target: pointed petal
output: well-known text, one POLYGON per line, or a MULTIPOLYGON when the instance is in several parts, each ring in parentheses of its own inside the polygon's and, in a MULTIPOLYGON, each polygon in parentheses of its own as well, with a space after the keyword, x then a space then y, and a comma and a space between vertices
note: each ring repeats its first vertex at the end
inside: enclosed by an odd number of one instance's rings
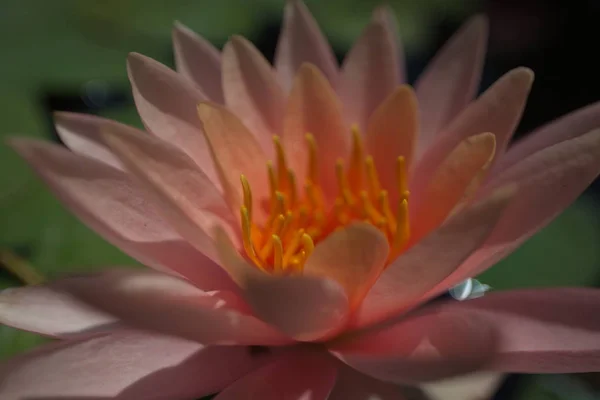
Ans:
POLYGON ((211 100, 218 103, 223 104, 224 100, 223 92, 221 84, 221 54, 210 42, 198 35, 190 29, 179 22, 176 22, 172 31, 176 67, 178 72, 196 84, 201 91, 211 100))
POLYGON ((388 36, 392 38, 394 42, 393 49, 388 50, 396 54, 398 71, 399 77, 399 83, 403 83, 406 81, 405 72, 405 58, 403 46, 400 38, 397 18, 393 9, 388 4, 382 3, 375 8, 372 13, 371 20, 379 24, 381 24, 386 31, 388 36))
POLYGON ((418 153, 420 154, 432 144, 436 137, 472 100, 476 94, 481 77, 485 55, 488 32, 488 22, 486 18, 480 15, 472 18, 464 24, 437 54, 417 81, 415 85, 421 113, 421 132, 418 153))
POLYGON ((484 246, 475 253, 456 271, 439 285, 438 289, 443 291, 466 278, 476 276, 512 252, 526 240, 545 226, 576 199, 594 180, 600 172, 600 128, 586 134, 557 144, 537 152, 494 177, 482 191, 480 197, 484 197, 495 188, 510 182, 519 185, 519 195, 513 200, 484 246))
POLYGON ((492 327, 498 336, 498 346, 486 369, 504 372, 547 373, 569 373, 597 371, 600 367, 600 321, 597 317, 600 312, 600 290, 580 288, 559 288, 554 289, 519 290, 491 293, 484 297, 465 302, 458 302, 448 305, 448 310, 464 310, 476 313, 486 325, 492 327))
POLYGON ((410 202, 416 205, 411 212, 412 229, 411 234, 411 242, 416 242, 443 222, 461 201, 466 199, 469 195, 468 191, 474 191, 483 178, 494 157, 496 144, 494 135, 490 133, 484 133, 464 139, 448 156, 442 163, 422 192, 416 191, 410 202))
POLYGON ((297 75, 288 101, 284 124, 284 134, 282 138, 282 143, 287 152, 291 157, 290 162, 294 171, 298 174, 298 182, 303 182, 308 166, 307 144, 304 136, 310 132, 315 138, 319 160, 319 172, 322 186, 328 197, 334 197, 336 189, 335 164, 337 159, 341 158, 345 160, 350 151, 351 135, 347 131, 342 118, 340 102, 332 88, 320 71, 311 64, 303 64, 297 75))
POLYGON ((397 44, 394 36, 385 23, 385 19, 379 18, 372 21, 365 29, 344 60, 340 77, 340 96, 344 104, 344 112, 348 125, 356 123, 364 133, 369 117, 377 108, 394 90, 401 83, 400 76, 401 70, 397 44))
POLYGON ((378 380, 363 374, 349 367, 341 367, 339 368, 335 387, 327 400, 412 400, 421 399, 421 397, 403 396, 407 390, 401 386, 394 384, 378 380))
POLYGON ((147 130, 169 143, 174 145, 190 156, 193 160, 215 185, 220 185, 213 163, 208 146, 202 133, 202 125, 197 116, 196 107, 199 102, 207 100, 206 95, 181 75, 154 60, 139 54, 133 53, 128 56, 128 73, 132 88, 134 98, 138 112, 147 130))
POLYGON ((493 175, 497 174, 529 156, 543 149, 567 140, 575 138, 599 127, 600 125, 600 102, 597 102, 563 116, 556 120, 548 124, 537 129, 509 148, 507 152, 499 161, 493 171, 493 175))
POLYGON ((212 153, 225 192, 225 196, 232 210, 238 211, 243 202, 243 191, 239 176, 245 175, 249 182, 253 192, 254 213, 260 216, 264 214, 264 209, 261 205, 261 200, 268 194, 267 170, 266 165, 267 159, 259 144, 254 137, 237 117, 225 108, 209 103, 201 103, 197 110, 199 117, 204 125, 204 131, 212 153))
POLYGON ((386 236, 373 226, 365 223, 355 223, 355 224, 333 233, 317 245, 313 253, 307 261, 304 268, 305 276, 321 276, 333 279, 345 289, 349 299, 351 308, 358 306, 366 294, 383 270, 388 256, 389 248, 386 236))
POLYGON ((290 343, 289 339, 253 316, 246 314, 245 305, 232 293, 221 291, 205 292, 180 279, 156 272, 128 270, 113 270, 89 276, 70 278, 55 282, 54 286, 97 309, 115 316, 128 325, 138 328, 175 336, 205 344, 275 345, 290 343))
POLYGON ((253 357, 245 347, 204 347, 196 343, 171 338, 140 333, 124 332, 80 341, 60 341, 14 358, 0 365, 0 396, 4 399, 36 399, 51 398, 132 400, 155 398, 196 398, 211 394, 224 388, 245 374, 265 362, 262 357, 253 357))
POLYGON ((54 117, 56 130, 59 136, 66 146, 74 152, 105 163, 117 169, 125 169, 120 161, 104 144, 101 137, 101 130, 106 128, 118 129, 125 126, 117 122, 92 115, 64 112, 55 112, 54 117))
POLYGON ((491 197, 462 211, 449 219, 449 221, 401 255, 384 271, 367 296, 358 311, 356 322, 359 326, 380 321, 405 311, 422 301, 422 296, 449 275, 476 249, 484 243, 516 192, 510 188, 499 190, 491 197))
POLYGON ((282 135, 285 95, 277 80, 274 72, 271 66, 261 53, 247 40, 240 36, 234 36, 225 46, 223 52, 223 85, 227 107, 238 116, 255 136, 265 153, 272 157, 273 151, 272 135, 282 135))
POLYGON ((381 380, 397 383, 406 383, 436 380, 463 374, 474 371, 485 365, 496 345, 496 340, 493 330, 486 326, 476 314, 460 310, 456 311, 439 310, 433 305, 394 324, 383 327, 340 339, 329 346, 330 350, 344 362, 361 372, 381 380))
POLYGON ((72 297, 45 287, 31 286, 0 291, 0 324, 52 337, 64 339, 88 335, 115 328, 116 318, 97 311, 77 301, 72 297))
POLYGON ((176 231, 201 252, 214 259, 214 244, 209 234, 215 225, 223 225, 231 231, 235 223, 235 219, 226 205, 221 194, 207 177, 187 155, 168 143, 148 135, 142 135, 132 130, 118 132, 107 130, 102 133, 105 141, 134 175, 139 179, 155 202, 161 206, 161 211, 176 231))
POLYGON ((256 315, 264 321, 297 340, 304 341, 311 341, 330 337, 340 332, 346 324, 349 311, 348 299, 343 288, 331 279, 307 276, 277 276, 262 272, 242 258, 234 247, 228 241, 223 232, 218 232, 216 236, 222 266, 242 290, 244 298, 253 309, 256 315))
POLYGON ((333 360, 325 354, 305 350, 282 355, 279 359, 245 376, 215 397, 215 400, 238 400, 242 398, 268 400, 326 400, 335 382, 336 372, 336 366, 333 360))
POLYGON ((382 187, 387 188, 390 193, 390 199, 394 202, 398 197, 397 188, 396 163, 398 156, 403 156, 408 170, 411 166, 418 133, 418 125, 417 104, 414 92, 409 86, 401 86, 394 91, 375 111, 369 120, 366 142, 367 153, 373 157, 382 187))
POLYGON ((295 75, 302 64, 310 63, 316 66, 335 88, 338 74, 338 69, 336 60, 332 50, 327 40, 323 35, 316 22, 303 2, 299 0, 291 0, 286 3, 284 13, 283 26, 277 46, 274 64, 284 87, 289 90, 292 86, 295 75))
POLYGON ((12 139, 11 144, 66 206, 87 225, 111 243, 142 263, 156 269, 185 277, 206 290, 223 289, 231 289, 235 286, 221 268, 191 246, 180 237, 163 218, 160 209, 148 199, 147 193, 130 176, 103 163, 70 152, 62 147, 39 141, 24 139, 12 139))
POLYGON ((510 139, 521 117, 533 79, 533 72, 526 68, 517 68, 505 74, 458 116, 451 123, 422 156, 413 175, 412 182, 426 183, 446 157, 459 142, 470 136, 485 132, 492 132, 496 139, 496 160, 503 154, 510 139))

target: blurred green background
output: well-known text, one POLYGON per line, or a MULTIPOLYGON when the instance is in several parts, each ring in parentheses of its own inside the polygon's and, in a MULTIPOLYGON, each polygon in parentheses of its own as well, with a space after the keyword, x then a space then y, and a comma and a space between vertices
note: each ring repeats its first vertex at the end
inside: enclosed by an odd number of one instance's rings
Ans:
MULTIPOLYGON (((0 66, 0 136, 22 135, 54 140, 50 114, 53 110, 71 110, 96 113, 140 126, 130 97, 125 68, 127 52, 138 51, 172 66, 171 28, 174 20, 179 20, 220 47, 231 34, 242 34, 252 39, 267 56, 273 56, 284 0, 179 0, 170 2, 153 0, 3 0, 0 5, 0 46, 3 56, 0 66), (90 94, 101 103, 90 103, 90 94)), ((483 85, 487 85, 507 69, 519 63, 534 67, 538 77, 520 132, 600 97, 598 78, 575 76, 568 66, 562 69, 539 58, 539 49, 556 49, 557 57, 565 57, 564 44, 556 39, 557 32, 550 27, 555 21, 547 2, 522 1, 389 0, 400 21, 400 30, 409 61, 409 78, 414 79, 431 55, 467 17, 478 11, 488 12, 492 21, 490 52, 483 85), (587 79, 585 95, 578 89, 576 78, 587 79)), ((110 265, 135 263, 81 224, 60 205, 17 156, 2 143, 0 152, 0 248, 22 257, 48 278, 75 271, 88 271, 110 265)), ((496 289, 542 286, 597 285, 600 281, 600 217, 596 193, 591 189, 552 224, 483 276, 481 280, 496 289)), ((335 0, 306 1, 339 56, 343 55, 369 19, 370 11, 380 1, 335 0)), ((532 399, 592 399, 595 376, 585 378, 564 377, 549 381, 547 377, 512 377, 497 398, 532 399), (579 390, 563 390, 574 384, 579 390)), ((40 343, 41 338, 0 326, 0 358, 8 357, 40 343)), ((0 270, 0 289, 21 284, 5 270, 0 270)))

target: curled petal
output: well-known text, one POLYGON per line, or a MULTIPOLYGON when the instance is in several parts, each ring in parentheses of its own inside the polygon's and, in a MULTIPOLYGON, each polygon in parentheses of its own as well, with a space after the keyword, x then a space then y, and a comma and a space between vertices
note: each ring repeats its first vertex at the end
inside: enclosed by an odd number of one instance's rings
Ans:
POLYGON ((441 224, 451 213, 460 202, 468 198, 469 192, 473 192, 484 177, 494 157, 496 144, 494 135, 490 133, 483 133, 463 140, 448 156, 442 163, 422 192, 416 190, 411 200, 416 205, 411 212, 412 229, 411 234, 411 241, 415 242, 441 224))
POLYGON ((357 306, 383 270, 388 256, 389 248, 386 237, 377 229, 371 225, 364 223, 357 223, 329 235, 325 240, 318 244, 305 265, 304 272, 307 276, 321 276, 333 279, 345 289, 349 297, 351 309, 357 306))
POLYGON ((99 399, 130 400, 156 398, 197 398, 222 390, 248 372, 263 365, 266 358, 252 356, 246 347, 220 346, 216 347, 204 347, 196 343, 155 335, 132 332, 120 332, 114 334, 83 340, 57 342, 16 357, 0 365, 0 396, 4 399, 99 399))
POLYGON ((223 85, 227 107, 235 113, 255 136, 265 153, 272 157, 273 153, 272 136, 276 134, 280 135, 282 130, 285 101, 284 93, 278 82, 271 66, 261 53, 256 49, 252 43, 240 36, 234 36, 225 46, 223 52, 223 85))
POLYGON ((399 156, 404 157, 406 166, 410 170, 414 159, 413 155, 419 130, 418 123, 417 101, 414 93, 408 85, 397 87, 374 112, 369 119, 366 141, 367 152, 372 156, 376 166, 382 186, 389 188, 391 201, 398 198, 397 188, 396 163, 399 156))
POLYGON ((175 62, 178 72, 195 83, 206 96, 211 100, 221 104, 224 104, 223 90, 221 84, 221 57, 220 53, 210 42, 196 34, 190 29, 179 22, 176 22, 172 32, 173 39, 175 62))
POLYGON ((265 211, 260 202, 268 193, 266 158, 262 149, 253 135, 235 115, 223 107, 208 103, 201 103, 198 107, 197 111, 204 126, 204 131, 212 153, 225 193, 226 198, 231 208, 236 214, 243 203, 243 190, 239 180, 241 175, 245 175, 255 193, 253 197, 255 213, 259 215, 265 211))
POLYGON ((103 134, 104 140, 126 165, 129 170, 136 176, 152 196, 154 201, 161 206, 161 211, 176 231, 201 252, 214 259, 214 250, 212 238, 208 234, 215 225, 223 225, 231 230, 235 220, 225 203, 221 194, 208 178, 186 154, 160 139, 130 131, 121 131, 105 130, 103 134))
POLYGON ((102 129, 128 129, 128 127, 117 122, 92 115, 81 114, 66 112, 57 112, 54 115, 56 129, 59 136, 66 146, 74 152, 105 163, 115 168, 123 170, 125 168, 120 161, 110 150, 102 140, 101 133, 102 129))
POLYGON ((321 354, 307 350, 305 351, 297 351, 280 355, 277 360, 247 375, 219 394, 214 400, 236 400, 251 397, 255 399, 276 400, 282 399, 291 400, 326 400, 335 382, 336 368, 335 362, 325 354, 321 354))
POLYGON ((344 104, 344 111, 348 124, 356 123, 364 132, 367 127, 367 121, 373 112, 394 90, 401 83, 400 76, 401 70, 396 38, 390 30, 385 18, 375 18, 365 29, 361 36, 350 51, 343 63, 340 79, 340 96, 344 104))
POLYGON ((223 289, 234 289, 235 286, 221 268, 186 242, 162 217, 161 210, 148 197, 148 193, 130 176, 101 162, 70 152, 62 147, 43 142, 24 139, 12 139, 11 144, 35 170, 62 202, 86 224, 114 245, 147 266, 184 277, 206 290, 223 289))
POLYGON ((575 111, 559 118, 559 119, 537 129, 520 140, 508 150, 506 154, 500 159, 493 171, 493 175, 499 174, 504 170, 511 167, 522 160, 546 148, 567 140, 573 139, 599 127, 600 125, 600 102, 598 102, 575 111))
POLYGON ((341 331, 347 322, 349 311, 349 305, 347 296, 343 288, 331 279, 311 276, 275 276, 260 271, 243 259, 229 241, 223 232, 217 232, 217 242, 222 266, 240 287, 244 298, 251 306, 258 317, 297 340, 306 341, 311 341, 333 336, 341 331))
POLYGON ((284 124, 284 133, 282 139, 282 143, 288 154, 292 155, 290 162, 293 169, 298 175, 298 182, 303 182, 307 171, 308 161, 307 143, 305 137, 307 133, 313 134, 316 143, 319 161, 318 165, 321 183, 327 196, 334 197, 336 189, 335 164, 338 158, 345 159, 350 152, 351 136, 343 123, 341 105, 333 89, 322 73, 312 64, 303 64, 300 69, 295 79, 288 101, 284 124))
POLYGON ((222 291, 205 292, 180 279, 163 274, 153 272, 126 270, 113 270, 85 277, 76 277, 57 281, 54 286, 97 309, 115 316, 128 325, 138 328, 176 336, 206 344, 278 345, 291 342, 288 338, 254 317, 248 314, 244 303, 231 293, 222 291))
POLYGON ((90 335, 113 329, 118 329, 115 318, 107 314, 102 313, 89 307, 70 296, 47 287, 31 286, 0 291, 0 323, 11 327, 61 339, 90 335))
POLYGON ((600 368, 600 322, 597 317, 600 310, 600 289, 568 288, 553 289, 519 290, 493 293, 481 298, 459 303, 447 304, 447 309, 474 312, 486 325, 494 329, 498 338, 498 346, 485 369, 504 372, 545 373, 570 373, 595 371, 600 368))
POLYGON ((600 172, 600 128, 575 138, 561 142, 537 152, 494 177, 481 192, 480 197, 485 197, 497 187, 510 182, 519 186, 519 195, 513 200, 484 246, 476 252, 456 271, 439 285, 438 290, 444 290, 469 277, 476 276, 512 252, 526 240, 545 226, 576 199, 594 180, 600 172))
POLYGON ((409 316, 394 324, 366 331, 346 338, 342 337, 336 342, 330 343, 330 350, 344 362, 361 372, 381 380, 397 383, 405 383, 431 381, 463 374, 479 369, 488 361, 496 345, 496 338, 493 330, 482 323, 476 314, 463 311, 450 311, 440 310, 434 307, 428 307, 417 313, 409 316))
POLYGON ((468 104, 476 95, 483 67, 488 31, 488 23, 484 16, 477 16, 470 19, 446 44, 436 55, 415 84, 421 112, 421 132, 418 152, 419 156, 432 144, 436 137, 468 104))
POLYGON ((207 100, 206 95, 198 88, 181 75, 154 60, 136 53, 131 53, 128 58, 127 68, 134 98, 138 112, 147 130, 157 136, 188 154, 191 158, 215 185, 219 185, 219 181, 208 146, 202 133, 202 125, 197 116, 196 108, 198 103, 207 100))
POLYGON ((359 309, 355 323, 359 326, 380 321, 405 311, 423 301, 422 296, 456 270, 467 257, 485 241, 515 194, 515 191, 508 188, 496 192, 494 196, 455 215, 449 221, 401 255, 384 271, 367 296, 359 309))
POLYGON ((484 132, 492 132, 496 139, 496 152, 495 160, 504 153, 506 147, 521 117, 533 80, 533 72, 529 69, 521 67, 510 71, 504 75, 454 119, 427 150, 419 160, 417 167, 413 172, 413 178, 411 182, 421 185, 426 185, 439 166, 456 145, 466 138, 484 132))
POLYGON ((289 90, 292 86, 295 75, 302 64, 310 63, 316 66, 335 88, 338 74, 338 69, 334 54, 327 40, 323 35, 309 11, 301 0, 292 0, 287 2, 284 12, 283 26, 277 46, 275 57, 275 66, 284 87, 289 90))

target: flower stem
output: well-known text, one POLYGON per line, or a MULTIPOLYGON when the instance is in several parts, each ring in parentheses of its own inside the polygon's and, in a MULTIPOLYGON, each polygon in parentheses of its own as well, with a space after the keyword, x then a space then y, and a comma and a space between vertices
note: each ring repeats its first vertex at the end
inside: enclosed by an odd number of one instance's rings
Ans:
POLYGON ((39 273, 25 260, 8 250, 4 249, 0 249, 0 265, 7 269, 10 273, 19 279, 23 283, 27 285, 34 285, 42 283, 44 281, 44 277, 39 273))

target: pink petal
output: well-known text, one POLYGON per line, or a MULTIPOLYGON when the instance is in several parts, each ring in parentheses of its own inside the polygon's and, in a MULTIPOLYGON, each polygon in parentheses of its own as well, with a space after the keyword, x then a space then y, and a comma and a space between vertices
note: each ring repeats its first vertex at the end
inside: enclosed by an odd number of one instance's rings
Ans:
POLYGON ((223 52, 223 85, 227 107, 240 118, 254 135, 262 147, 264 152, 272 158, 274 153, 273 148, 272 135, 281 135, 283 127, 283 119, 285 104, 285 95, 277 80, 274 72, 271 66, 261 53, 248 41, 240 36, 234 36, 225 46, 223 52))
POLYGON ((494 328, 498 339, 498 346, 486 369, 505 372, 548 373, 568 373, 597 371, 600 367, 600 290, 579 288, 559 288, 554 289, 522 290, 495 292, 478 299, 448 305, 447 309, 474 312, 484 325, 494 328))
POLYGON ((545 148, 579 136, 599 127, 600 125, 600 102, 585 107, 568 114, 542 127, 537 129, 509 148, 507 152, 499 161, 493 173, 496 174, 510 167, 521 160, 545 148))
POLYGON ((0 324, 56 338, 71 338, 75 336, 83 336, 116 328, 116 318, 97 311, 77 301, 70 296, 53 290, 47 287, 31 286, 0 291, 0 324))
POLYGON ((313 253, 307 261, 304 267, 305 276, 322 276, 335 280, 345 289, 349 299, 351 308, 357 307, 383 270, 388 256, 389 248, 386 236, 373 226, 365 223, 356 223, 331 234, 317 245, 313 253))
POLYGON ((452 310, 440 310, 435 307, 428 307, 415 314, 410 315, 396 323, 340 339, 330 345, 330 350, 343 361, 359 371, 381 380, 397 383, 406 383, 436 380, 467 373, 481 368, 489 358, 496 343, 492 329, 485 325, 474 313, 452 310))
POLYGON ((458 143, 469 136, 485 132, 492 132, 496 138, 496 160, 503 154, 507 144, 513 133, 515 128, 519 121, 530 89, 533 81, 533 72, 526 68, 517 68, 505 74, 456 118, 452 122, 428 149, 419 161, 411 182, 416 187, 410 187, 413 192, 421 190, 420 185, 426 185, 441 163, 458 143))
MULTIPOLYGON (((472 100, 476 94, 482 72, 486 48, 488 32, 488 22, 484 16, 476 16, 467 21, 444 46, 436 55, 416 82, 415 86, 421 112, 421 133, 419 137, 419 155, 423 153, 434 141, 438 133, 448 125, 472 100)), ((491 130, 485 129, 477 133, 491 130)))
POLYGON ((132 130, 119 132, 108 130, 103 133, 104 140, 126 165, 129 170, 136 176, 152 196, 154 201, 161 206, 160 210, 178 233, 201 252, 215 261, 214 244, 209 234, 215 225, 223 225, 231 231, 235 223, 235 219, 228 208, 221 194, 208 178, 187 155, 171 145, 159 139, 132 130))
POLYGON ((594 180, 600 172, 600 128, 578 137, 564 141, 539 151, 495 176, 482 191, 480 197, 484 197, 495 188, 512 181, 519 185, 519 194, 512 202, 483 247, 476 252, 456 271, 439 285, 436 289, 442 291, 465 279, 479 274, 512 252, 526 240, 545 226, 576 199, 594 180))
POLYGON ((338 69, 336 60, 332 50, 327 40, 323 35, 314 19, 302 1, 298 0, 289 0, 285 7, 282 31, 277 45, 274 63, 283 86, 289 90, 292 86, 295 75, 302 64, 310 63, 316 66, 335 88, 338 74, 338 69))
POLYGON ((58 112, 54 114, 56 130, 62 141, 74 152, 105 163, 115 168, 123 170, 124 168, 119 159, 113 154, 110 151, 102 141, 101 134, 101 129, 127 129, 129 128, 117 122, 92 115, 64 112, 58 112))
POLYGON ((335 382, 336 370, 336 364, 327 355, 306 349, 300 349, 290 354, 284 354, 277 360, 247 375, 233 384, 218 395, 214 400, 237 400, 241 399, 256 400, 326 400, 335 382))
POLYGON ((384 271, 367 296, 357 313, 355 323, 359 326, 380 321, 403 312, 419 303, 423 295, 449 275, 476 249, 485 241, 516 192, 510 189, 499 189, 493 196, 478 204, 470 207, 450 218, 449 221, 401 255, 384 271))
POLYGON ((86 224, 111 243, 142 263, 153 268, 183 276, 206 290, 223 289, 233 289, 235 286, 221 268, 184 241, 164 220, 155 204, 147 200, 146 192, 128 175, 101 162, 72 153, 61 147, 43 142, 24 139, 13 139, 11 143, 66 206, 86 224))
POLYGON ((187 79, 154 60, 133 52, 128 58, 128 72, 131 83, 134 98, 138 112, 147 130, 157 136, 179 148, 189 155, 192 159, 218 188, 219 182, 208 146, 202 133, 202 125, 197 116, 196 106, 199 102, 207 100, 206 95, 187 79))
POLYGON ((195 398, 217 392, 266 361, 264 357, 253 357, 245 347, 204 347, 196 343, 166 337, 130 332, 124 332, 82 341, 61 341, 17 357, 0 365, 0 397, 4 399, 108 399, 121 400, 195 398))
POLYGON ((377 170, 382 187, 386 188, 390 194, 390 198, 393 202, 399 197, 396 173, 396 163, 399 156, 404 156, 407 168, 411 168, 413 161, 413 156, 419 129, 418 125, 417 104, 414 92, 409 86, 400 86, 374 111, 369 120, 366 141, 367 153, 372 156, 377 170))
POLYGON ((279 330, 300 341, 313 341, 333 336, 341 331, 347 323, 349 310, 348 299, 343 288, 331 279, 301 275, 297 276, 277 276, 262 272, 242 258, 223 232, 217 232, 216 238, 222 265, 232 278, 242 289, 244 298, 253 309, 256 315, 279 330))
POLYGON ((267 168, 267 159, 258 142, 252 134, 235 115, 223 107, 208 103, 201 103, 198 107, 197 112, 204 126, 204 131, 212 152, 218 172, 224 188, 226 198, 232 210, 237 214, 243 202, 243 190, 240 180, 241 174, 246 177, 253 192, 254 215, 258 215, 260 219, 265 213, 260 201, 268 195, 267 168))
POLYGON ((337 96, 323 74, 315 66, 308 64, 303 64, 300 69, 294 81, 293 87, 289 97, 284 123, 284 134, 282 138, 282 144, 291 158, 290 163, 292 168, 297 175, 297 182, 304 182, 308 166, 308 146, 305 137, 307 133, 314 135, 317 147, 320 181, 326 195, 330 198, 334 196, 337 190, 335 171, 335 164, 338 158, 346 159, 350 151, 351 137, 343 122, 341 105, 337 96))
POLYGON ((411 233, 411 242, 415 243, 442 223, 462 200, 466 199, 479 185, 492 161, 495 153, 495 136, 491 133, 484 133, 464 139, 448 156, 442 163, 422 193, 416 193, 411 199, 411 204, 415 204, 411 211, 410 219, 413 227, 411 233))
POLYGON ((64 279, 53 285, 95 308, 119 318, 125 323, 138 328, 176 336, 205 344, 278 345, 293 342, 256 318, 247 314, 246 305, 231 293, 223 291, 205 292, 186 282, 171 276, 154 272, 129 270, 113 270, 94 275, 64 279))
POLYGON ((351 124, 356 123, 364 132, 367 127, 367 121, 373 112, 393 91, 401 82, 401 68, 395 34, 386 23, 387 18, 375 18, 365 29, 346 57, 342 67, 339 92, 344 104, 344 110, 347 122, 351 124))
POLYGON ((209 99, 218 103, 223 104, 224 100, 223 90, 221 84, 221 54, 212 44, 179 22, 176 22, 173 31, 173 39, 175 62, 178 72, 196 84, 201 91, 206 94, 209 99))
POLYGON ((413 397, 403 396, 406 389, 398 385, 378 380, 363 374, 349 367, 341 367, 339 368, 335 387, 327 400, 404 400, 413 399, 413 397))

